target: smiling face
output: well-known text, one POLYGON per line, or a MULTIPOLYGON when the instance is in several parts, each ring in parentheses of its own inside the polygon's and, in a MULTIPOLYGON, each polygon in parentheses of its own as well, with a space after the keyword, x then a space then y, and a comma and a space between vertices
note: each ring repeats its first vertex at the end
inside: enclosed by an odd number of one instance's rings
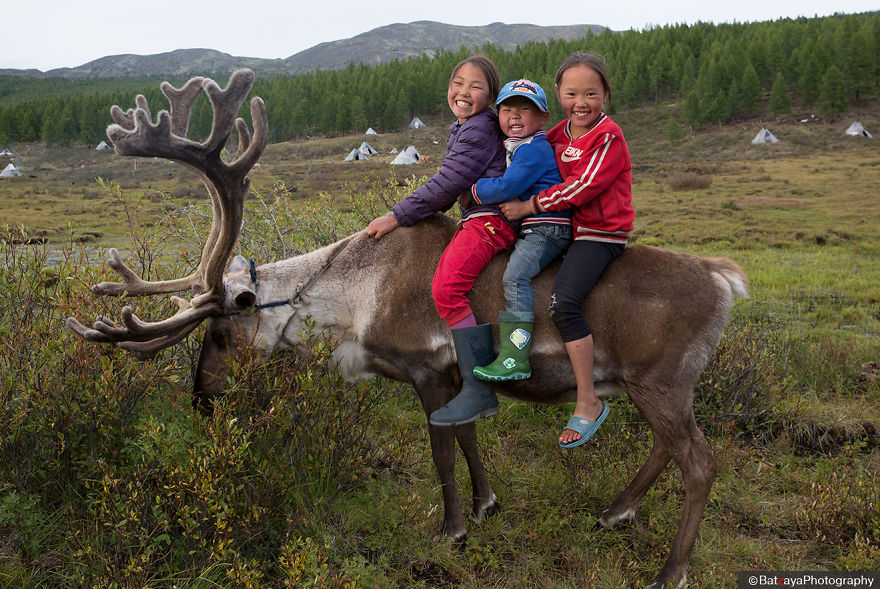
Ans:
POLYGON ((515 96, 504 101, 498 107, 500 130, 508 137, 528 137, 542 128, 546 121, 549 113, 540 111, 536 104, 529 99, 521 96, 515 96))
POLYGON ((447 96, 449 107, 460 123, 464 123, 468 118, 482 111, 490 103, 490 96, 489 83, 480 68, 471 63, 464 63, 453 76, 450 82, 447 96))
POLYGON ((562 75, 560 83, 556 85, 556 91, 563 111, 571 122, 570 129, 573 138, 577 138, 587 133, 595 124, 601 114, 606 97, 606 91, 599 73, 594 69, 586 65, 580 64, 567 69, 562 75))

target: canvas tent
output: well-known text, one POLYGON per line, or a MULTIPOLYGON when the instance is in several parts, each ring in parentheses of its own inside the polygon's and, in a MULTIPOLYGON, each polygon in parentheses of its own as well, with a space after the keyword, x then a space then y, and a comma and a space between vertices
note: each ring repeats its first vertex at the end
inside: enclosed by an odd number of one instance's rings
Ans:
POLYGON ((96 146, 95 150, 107 150, 111 149, 109 145, 104 141, 102 141, 96 146))
POLYGON ((11 162, 0 172, 0 177, 12 177, 21 176, 20 172, 15 167, 11 162))
POLYGON ((414 146, 411 145, 397 155, 390 163, 396 165, 409 165, 419 163, 420 155, 414 146))
POLYGON ((752 144, 775 143, 779 141, 769 130, 765 128, 761 128, 757 135, 752 139, 752 144))
POLYGON ((427 128, 427 126, 420 120, 418 116, 415 116, 409 124, 408 127, 412 129, 427 128))
POLYGON ((364 141, 358 149, 365 155, 374 155, 378 153, 374 148, 364 141))
POLYGON ((855 136, 861 136, 869 138, 872 138, 872 136, 859 121, 854 121, 850 126, 845 132, 846 135, 855 136))
POLYGON ((389 153, 392 154, 397 154, 398 152, 397 148, 395 147, 396 148, 392 148, 389 153))
POLYGON ((4 148, 0 154, 1 155, 13 155, 11 151, 7 148, 4 148))
POLYGON ((389 164, 396 165, 409 165, 418 163, 417 159, 412 153, 407 150, 402 151, 389 164))
POLYGON ((345 161, 368 160, 368 156, 364 153, 358 148, 354 148, 348 155, 344 160, 345 161))
POLYGON ((371 127, 366 130, 365 134, 371 135, 375 135, 378 133, 371 127))

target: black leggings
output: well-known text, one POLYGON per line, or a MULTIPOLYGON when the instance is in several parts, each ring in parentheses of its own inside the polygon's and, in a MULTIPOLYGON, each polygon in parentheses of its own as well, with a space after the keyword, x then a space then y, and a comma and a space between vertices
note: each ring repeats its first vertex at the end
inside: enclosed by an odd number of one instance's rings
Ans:
POLYGON ((584 240, 575 240, 567 251, 556 279, 549 309, 550 316, 565 343, 584 338, 592 333, 590 328, 583 315, 582 309, 584 300, 599 279, 606 266, 624 251, 624 245, 584 240))

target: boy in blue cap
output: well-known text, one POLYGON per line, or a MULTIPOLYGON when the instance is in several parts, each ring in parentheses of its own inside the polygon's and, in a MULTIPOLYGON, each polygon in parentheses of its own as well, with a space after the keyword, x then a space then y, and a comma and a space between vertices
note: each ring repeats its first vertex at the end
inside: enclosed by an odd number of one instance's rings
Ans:
MULTIPOLYGON (((523 219, 519 234, 503 277, 505 310, 499 314, 500 349, 498 357, 489 365, 474 367, 474 375, 482 380, 491 381, 521 380, 531 377, 529 358, 534 320, 534 300, 531 285, 532 278, 567 250, 572 240, 570 211, 537 214, 523 219)), ((516 199, 527 201, 533 195, 562 181, 557 165, 555 154, 542 128, 549 116, 546 94, 540 85, 524 78, 504 84, 496 101, 501 131, 507 136, 505 143, 508 167, 502 177, 480 179, 472 186, 471 197, 478 204, 496 204, 516 199)))

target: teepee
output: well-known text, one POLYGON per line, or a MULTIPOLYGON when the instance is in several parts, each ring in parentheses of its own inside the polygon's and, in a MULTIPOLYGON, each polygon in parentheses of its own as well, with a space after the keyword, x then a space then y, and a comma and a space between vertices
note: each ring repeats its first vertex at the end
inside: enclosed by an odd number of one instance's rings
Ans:
POLYGON ((418 163, 418 160, 409 151, 405 150, 405 151, 399 153, 389 164, 396 165, 409 165, 418 163))
POLYGON ((95 149, 98 150, 110 150, 111 148, 105 141, 101 141, 96 147, 95 149))
POLYGON ((16 177, 21 175, 18 169, 10 162, 0 173, 0 177, 16 177))
POLYGON ((409 123, 408 127, 412 129, 427 128, 427 127, 421 120, 418 116, 414 116, 414 117, 410 123, 409 123))
POLYGON ((370 127, 366 130, 365 134, 372 135, 377 135, 377 132, 371 127, 370 127))
POLYGON ((376 150, 365 141, 364 141, 358 149, 365 155, 374 155, 378 153, 376 150))
POLYGON ((352 150, 344 160, 345 161, 368 160, 368 156, 359 149, 354 147, 352 150))
POLYGON ((775 143, 779 141, 769 130, 765 128, 761 128, 757 135, 752 139, 752 144, 775 143))
POLYGON ((872 136, 859 121, 854 121, 850 126, 845 132, 846 135, 853 136, 861 136, 869 138, 872 138, 872 136))

